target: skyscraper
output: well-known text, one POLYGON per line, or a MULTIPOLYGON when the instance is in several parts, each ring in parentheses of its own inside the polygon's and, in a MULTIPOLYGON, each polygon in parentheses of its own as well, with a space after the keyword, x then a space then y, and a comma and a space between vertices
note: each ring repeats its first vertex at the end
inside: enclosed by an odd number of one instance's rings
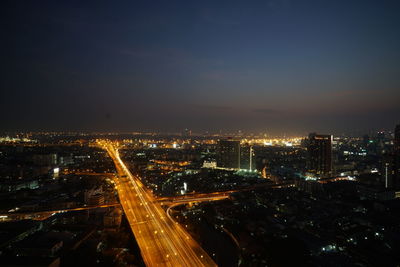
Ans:
POLYGON ((329 177, 332 173, 332 135, 321 135, 314 133, 310 133, 307 141, 307 145, 308 159, 307 158, 308 171, 320 177, 329 177))
POLYGON ((381 178, 381 183, 384 188, 388 189, 392 189, 394 186, 394 178, 395 162, 395 158, 393 153, 387 153, 383 155, 382 159, 381 178))
POLYGON ((400 124, 398 125, 397 125, 395 129, 394 146, 394 178, 393 185, 395 189, 400 189, 400 124))
POLYGON ((240 167, 240 141, 236 140, 228 139, 224 139, 226 140, 219 140, 217 150, 217 165, 218 167, 227 168, 232 168, 239 169, 240 167))
POLYGON ((254 162, 253 158, 254 154, 253 148, 254 147, 249 144, 245 144, 240 146, 240 169, 253 170, 255 165, 254 162))
POLYGON ((395 151, 400 151, 400 124, 395 127, 395 132, 394 145, 395 151))

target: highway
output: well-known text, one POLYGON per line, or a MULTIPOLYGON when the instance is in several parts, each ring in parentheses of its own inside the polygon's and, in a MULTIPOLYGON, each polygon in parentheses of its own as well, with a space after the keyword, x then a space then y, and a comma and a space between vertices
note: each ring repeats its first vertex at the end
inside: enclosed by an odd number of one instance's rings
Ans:
POLYGON ((215 200, 219 200, 226 199, 233 193, 239 192, 250 191, 265 188, 276 188, 293 187, 295 183, 291 182, 283 182, 285 183, 274 184, 270 184, 266 183, 253 185, 237 189, 232 190, 220 191, 204 193, 188 193, 184 195, 180 196, 160 197, 157 198, 160 202, 173 203, 177 202, 181 200, 185 202, 199 202, 211 200, 211 201, 215 200))
POLYGON ((12 212, 11 212, 0 214, 0 221, 4 221, 21 220, 25 219, 40 220, 44 220, 56 214, 60 213, 64 213, 74 211, 91 210, 89 209, 105 208, 118 206, 121 204, 117 203, 111 203, 109 204, 105 204, 93 206, 87 206, 71 208, 61 209, 50 210, 34 211, 12 212))
POLYGON ((193 202, 199 202, 211 200, 218 200, 225 199, 229 198, 229 197, 232 192, 236 192, 237 191, 229 190, 231 191, 216 192, 208 193, 204 193, 188 194, 180 196, 160 197, 157 198, 157 200, 162 202, 165 201, 174 202, 178 201, 193 202), (192 200, 194 201, 189 201, 192 200))
POLYGON ((118 151, 111 142, 105 141, 97 142, 106 150, 114 162, 119 178, 115 179, 116 186, 122 206, 140 249, 142 257, 146 266, 217 266, 211 258, 201 247, 179 224, 175 222, 165 213, 160 204, 141 182, 139 178, 131 174, 129 170, 121 159, 118 151))
POLYGON ((156 200, 160 201, 160 204, 163 206, 169 206, 177 204, 179 205, 191 203, 205 202, 212 201, 216 201, 220 200, 229 199, 229 195, 221 195, 217 196, 200 197, 196 198, 179 198, 175 199, 171 198, 163 198, 162 202, 158 199, 156 200))

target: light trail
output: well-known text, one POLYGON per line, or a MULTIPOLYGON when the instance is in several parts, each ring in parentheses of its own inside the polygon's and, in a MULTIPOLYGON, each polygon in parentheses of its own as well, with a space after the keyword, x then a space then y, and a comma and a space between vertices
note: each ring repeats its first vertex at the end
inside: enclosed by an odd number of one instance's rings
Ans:
POLYGON ((119 206, 121 205, 118 203, 111 203, 109 204, 104 204, 93 206, 88 206, 71 208, 63 209, 47 210, 37 211, 33 211, 11 212, 0 214, 0 216, 3 220, 11 220, 9 221, 16 220, 30 219, 37 220, 44 220, 56 214, 76 211, 80 211, 101 208, 105 208, 119 206))
POLYGON ((119 178, 115 179, 120 201, 140 249, 144 261, 147 266, 217 266, 211 258, 187 232, 183 228, 168 217, 158 202, 137 177, 132 174, 121 159, 118 150, 114 148, 112 143, 104 141, 99 141, 100 145, 105 148, 115 164, 119 178))

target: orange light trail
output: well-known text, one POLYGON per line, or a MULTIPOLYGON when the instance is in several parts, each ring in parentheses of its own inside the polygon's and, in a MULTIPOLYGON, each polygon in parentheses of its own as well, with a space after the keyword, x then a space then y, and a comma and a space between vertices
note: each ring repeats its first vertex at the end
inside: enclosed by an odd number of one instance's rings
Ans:
POLYGON ((117 188, 121 203, 137 242, 141 251, 142 258, 147 266, 217 266, 211 258, 191 236, 178 224, 166 215, 160 204, 141 182, 138 177, 132 175, 129 170, 121 159, 118 151, 111 142, 103 141, 99 141, 100 146, 107 150, 115 164, 119 178, 115 179, 117 188))

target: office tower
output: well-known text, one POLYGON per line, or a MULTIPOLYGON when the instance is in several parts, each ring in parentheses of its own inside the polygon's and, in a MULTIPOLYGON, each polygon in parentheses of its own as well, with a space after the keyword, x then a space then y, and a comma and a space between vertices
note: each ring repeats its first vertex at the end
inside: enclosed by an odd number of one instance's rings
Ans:
POLYGON ((218 167, 239 169, 240 167, 240 141, 236 140, 228 139, 224 140, 219 140, 217 150, 217 165, 218 167))
POLYGON ((240 169, 254 170, 254 162, 253 158, 254 154, 254 151, 252 146, 248 144, 243 144, 245 145, 240 146, 240 169))
POLYGON ((308 161, 307 163, 308 167, 308 171, 320 177, 329 177, 332 173, 332 135, 320 135, 312 132, 309 136, 307 144, 308 157, 308 161))

